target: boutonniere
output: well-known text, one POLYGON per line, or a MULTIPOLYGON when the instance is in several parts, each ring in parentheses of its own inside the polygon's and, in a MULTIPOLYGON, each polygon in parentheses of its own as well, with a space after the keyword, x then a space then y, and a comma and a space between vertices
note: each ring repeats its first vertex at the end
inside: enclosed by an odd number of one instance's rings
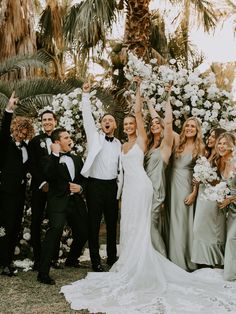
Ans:
POLYGON ((42 148, 46 148, 46 143, 43 141, 40 142, 40 147, 42 148))

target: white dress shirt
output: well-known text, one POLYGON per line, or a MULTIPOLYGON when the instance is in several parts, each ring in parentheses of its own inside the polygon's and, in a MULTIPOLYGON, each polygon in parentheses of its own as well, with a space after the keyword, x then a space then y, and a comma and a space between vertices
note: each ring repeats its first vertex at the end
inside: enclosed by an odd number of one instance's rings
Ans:
POLYGON ((75 177, 75 168, 74 163, 72 158, 66 155, 65 156, 61 156, 59 162, 59 163, 63 163, 66 164, 67 167, 70 174, 70 176, 72 180, 73 181, 75 177))
POLYGON ((15 142, 15 143, 18 148, 19 149, 21 150, 23 163, 25 163, 28 159, 28 154, 27 150, 25 146, 21 146, 21 143, 19 142, 15 142))
POLYGON ((119 161, 120 151, 120 143, 117 139, 113 138, 115 139, 111 142, 104 140, 101 150, 95 158, 90 170, 90 177, 105 180, 109 180, 117 178, 119 161))

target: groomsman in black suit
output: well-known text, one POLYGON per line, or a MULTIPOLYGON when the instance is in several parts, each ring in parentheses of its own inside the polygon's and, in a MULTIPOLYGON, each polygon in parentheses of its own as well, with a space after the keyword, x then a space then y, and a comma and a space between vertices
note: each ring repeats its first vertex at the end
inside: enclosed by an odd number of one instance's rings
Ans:
POLYGON ((118 215, 118 200, 120 193, 122 180, 119 180, 119 187, 117 184, 117 179, 120 168, 120 162, 121 144, 119 140, 113 136, 117 126, 114 116, 108 113, 103 116, 101 120, 101 127, 102 131, 98 132, 92 115, 91 104, 89 98, 90 84, 86 83, 83 87, 82 107, 83 123, 88 143, 88 155, 81 173, 83 176, 88 177, 88 181, 86 193, 86 197, 88 209, 89 239, 89 248, 91 261, 93 270, 97 272, 105 271, 101 264, 101 259, 99 253, 99 230, 103 214, 106 222, 107 240, 107 263, 110 267, 117 261, 116 239, 116 235, 118 215))
MULTIPOLYGON (((41 226, 42 222, 45 217, 45 210, 47 199, 48 183, 44 174, 43 167, 43 159, 47 156, 51 154, 51 149, 50 147, 52 143, 51 138, 51 133, 55 128, 57 123, 57 119, 54 113, 49 110, 45 110, 41 115, 41 125, 44 132, 34 137, 29 143, 29 159, 30 171, 32 176, 31 187, 32 192, 31 203, 32 216, 31 221, 31 244, 33 248, 34 261, 34 265, 33 269, 38 270, 39 266, 41 247, 41 226)), ((58 254, 59 248, 56 248, 55 255, 58 254)), ((58 255, 54 257, 57 259, 58 255)))
POLYGON ((51 261, 53 257, 54 251, 60 241, 66 220, 72 231, 73 242, 65 264, 67 266, 78 267, 78 259, 88 238, 87 213, 87 209, 81 194, 85 186, 85 178, 80 174, 83 164, 81 157, 71 154, 72 142, 70 135, 63 127, 52 131, 52 137, 51 154, 45 162, 44 171, 49 186, 47 206, 47 212, 49 220, 49 228, 46 233, 45 238, 43 242, 38 276, 37 280, 42 283, 47 284, 55 284, 55 282, 49 275, 51 261))
POLYGON ((31 119, 21 116, 17 116, 12 120, 14 110, 18 101, 13 91, 3 116, 0 132, 0 145, 1 149, 0 160, 0 226, 5 228, 5 236, 0 238, 0 264, 3 266, 2 275, 10 276, 14 276, 14 268, 12 265, 15 247, 20 230, 23 213, 25 197, 26 177, 28 169, 28 151, 26 142, 32 138, 34 134, 34 129, 31 119))

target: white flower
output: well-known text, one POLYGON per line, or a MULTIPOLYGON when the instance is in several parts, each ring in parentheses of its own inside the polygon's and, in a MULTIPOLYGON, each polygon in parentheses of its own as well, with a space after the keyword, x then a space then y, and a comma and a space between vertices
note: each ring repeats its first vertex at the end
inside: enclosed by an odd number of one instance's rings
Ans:
POLYGON ((18 260, 14 261, 14 266, 18 268, 22 268, 24 272, 26 272, 32 269, 32 267, 34 263, 34 262, 27 258, 23 260, 24 261, 18 260))
POLYGON ((6 235, 5 228, 4 227, 0 227, 0 237, 4 237, 6 235))
POLYGON ((14 254, 17 255, 21 254, 20 253, 20 249, 17 245, 15 248, 14 254))
POLYGON ((170 58, 169 63, 173 65, 174 63, 175 65, 176 61, 175 59, 171 59, 170 58))
POLYGON ((209 184, 208 183, 218 179, 217 173, 217 169, 216 167, 212 168, 210 164, 206 157, 202 156, 197 159, 196 164, 194 167, 194 171, 193 176, 196 180, 205 184, 209 184))
POLYGON ((28 241, 32 238, 31 237, 30 233, 27 232, 23 234, 23 239, 27 241, 28 241))
POLYGON ((70 247, 73 241, 73 239, 72 238, 68 238, 67 241, 66 241, 68 246, 70 247))
POLYGON ((202 198, 212 201, 223 202, 223 201, 227 196, 230 192, 230 190, 227 186, 226 182, 223 181, 214 186, 211 186, 209 183, 206 187, 203 194, 202 193, 202 198))
POLYGON ((41 148, 45 148, 46 147, 46 143, 43 141, 41 141, 40 146, 41 148))

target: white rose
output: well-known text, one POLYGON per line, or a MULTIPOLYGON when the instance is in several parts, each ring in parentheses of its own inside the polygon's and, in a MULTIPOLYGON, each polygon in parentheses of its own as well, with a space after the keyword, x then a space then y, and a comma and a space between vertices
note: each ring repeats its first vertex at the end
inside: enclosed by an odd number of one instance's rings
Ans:
POLYGON ((28 233, 24 233, 23 235, 23 239, 27 241, 28 241, 32 238, 31 237, 30 233, 26 232, 28 233))
POLYGON ((21 254, 20 253, 20 249, 17 245, 15 248, 14 254, 17 255, 21 254))
POLYGON ((45 148, 46 147, 46 143, 42 141, 40 144, 41 149, 42 148, 45 148))

